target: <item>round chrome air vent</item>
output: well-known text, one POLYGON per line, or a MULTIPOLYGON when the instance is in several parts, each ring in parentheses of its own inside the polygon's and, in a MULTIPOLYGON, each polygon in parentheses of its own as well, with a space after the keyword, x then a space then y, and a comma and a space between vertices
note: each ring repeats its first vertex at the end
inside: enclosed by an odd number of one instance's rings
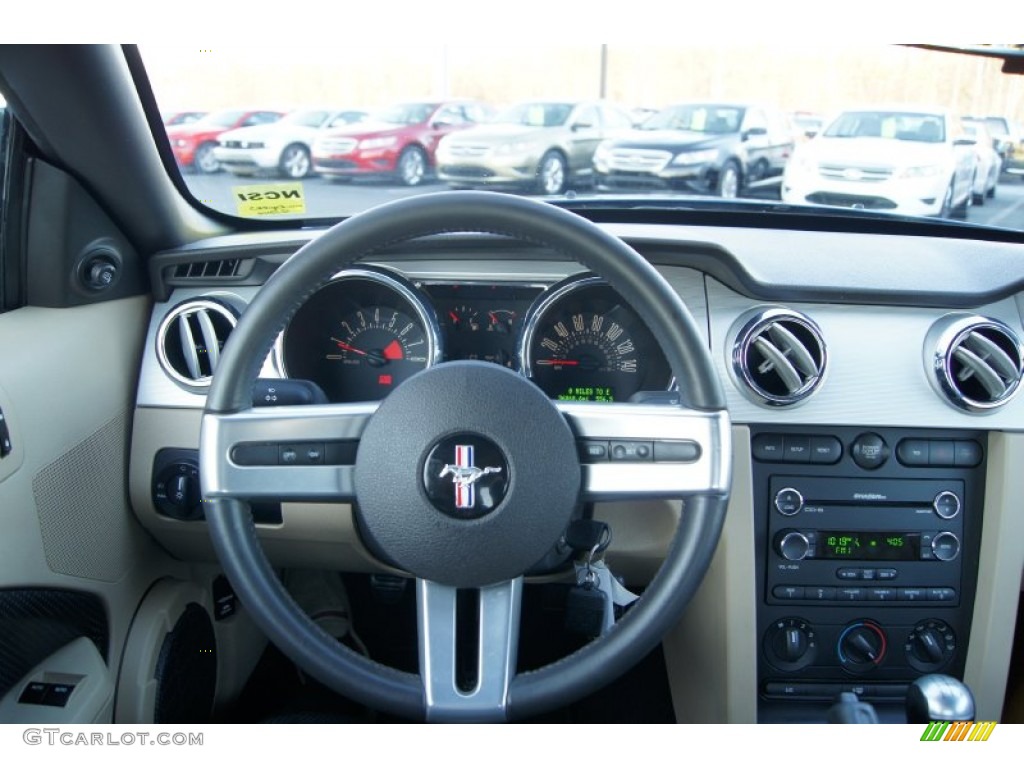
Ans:
POLYGON ((817 325, 803 314, 783 308, 761 308, 745 314, 737 321, 732 352, 732 372, 742 392, 757 403, 777 407, 792 406, 810 396, 822 382, 826 366, 827 354, 821 332, 817 325))
POLYGON ((157 353, 160 364, 167 374, 179 384, 190 389, 202 389, 208 387, 224 344, 237 323, 238 313, 229 305, 214 298, 189 299, 171 309, 160 324, 157 335, 157 353))
POLYGON ((981 412, 997 408, 1007 402, 1016 394, 1024 374, 1024 349, 1018 336, 1010 327, 999 321, 981 316, 953 315, 941 319, 931 330, 926 348, 926 364, 930 369, 934 387, 955 407, 964 411, 981 412))

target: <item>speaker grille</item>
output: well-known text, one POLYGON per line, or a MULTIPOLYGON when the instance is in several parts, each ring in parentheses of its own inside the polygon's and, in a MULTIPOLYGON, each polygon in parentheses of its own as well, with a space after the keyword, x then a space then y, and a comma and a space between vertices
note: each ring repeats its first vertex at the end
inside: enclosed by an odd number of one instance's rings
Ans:
POLYGON ((189 603, 163 642, 154 674, 158 686, 155 700, 154 723, 183 723, 206 722, 212 710, 216 688, 217 666, 215 633, 209 615, 198 603, 189 603))
POLYGON ((50 569, 56 573, 108 582, 118 581, 134 564, 137 549, 141 546, 141 535, 129 505, 126 483, 127 473, 126 454, 128 417, 125 412, 40 471, 33 480, 33 489, 45 555, 50 569))

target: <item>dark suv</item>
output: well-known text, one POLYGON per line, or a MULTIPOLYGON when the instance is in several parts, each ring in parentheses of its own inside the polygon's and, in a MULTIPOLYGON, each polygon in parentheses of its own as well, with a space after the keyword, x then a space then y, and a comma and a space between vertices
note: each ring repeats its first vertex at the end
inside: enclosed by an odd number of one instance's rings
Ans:
POLYGON ((783 113, 755 105, 719 103, 687 103, 667 107, 649 119, 638 129, 622 137, 601 143, 594 156, 595 182, 599 189, 636 189, 667 188, 714 194, 723 197, 734 197, 755 186, 778 183, 794 147, 794 137, 783 113))

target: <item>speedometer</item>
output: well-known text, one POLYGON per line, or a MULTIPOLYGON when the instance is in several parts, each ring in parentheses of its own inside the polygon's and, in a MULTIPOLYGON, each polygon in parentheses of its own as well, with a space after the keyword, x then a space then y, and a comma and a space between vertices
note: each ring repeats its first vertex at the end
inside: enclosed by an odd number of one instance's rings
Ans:
POLYGON ((550 397, 560 400, 606 402, 627 401, 639 391, 667 389, 671 378, 670 368, 656 340, 634 310, 602 279, 595 277, 574 277, 554 287, 532 308, 524 330, 521 355, 524 372, 550 397))
POLYGON ((347 402, 381 400, 401 383, 439 359, 439 332, 436 318, 415 287, 402 278, 384 270, 368 267, 344 272, 316 292, 296 313, 281 338, 278 349, 281 366, 286 376, 311 380, 322 388, 331 402, 347 402))

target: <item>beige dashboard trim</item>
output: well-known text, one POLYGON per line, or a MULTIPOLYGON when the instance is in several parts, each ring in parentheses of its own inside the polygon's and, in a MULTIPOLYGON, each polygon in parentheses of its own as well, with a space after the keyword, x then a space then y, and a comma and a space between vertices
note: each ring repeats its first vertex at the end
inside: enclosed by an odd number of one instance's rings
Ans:
POLYGON ((1006 689, 1009 664, 1012 652, 1022 572, 1024 568, 1024 516, 1021 512, 1020 501, 1024 496, 1024 434, 992 432, 989 436, 985 503, 977 588, 971 635, 964 677, 975 696, 977 720, 997 720, 1001 718, 1006 689))
POLYGON ((755 723, 757 719, 757 660, 755 545, 751 514, 753 499, 750 435, 747 427, 734 426, 732 430, 733 460, 733 483, 721 540, 710 569, 685 615, 664 641, 663 647, 677 722, 682 723, 755 723))

